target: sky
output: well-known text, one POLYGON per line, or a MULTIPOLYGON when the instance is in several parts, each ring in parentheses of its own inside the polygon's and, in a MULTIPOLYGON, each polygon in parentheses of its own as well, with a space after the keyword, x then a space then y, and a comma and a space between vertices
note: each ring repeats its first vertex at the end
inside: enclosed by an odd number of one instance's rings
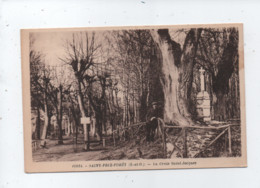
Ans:
MULTIPOLYGON (((45 57, 45 63, 49 65, 62 65, 61 60, 58 59, 66 56, 66 41, 71 40, 72 40, 72 36, 73 32, 70 31, 66 32, 57 31, 55 32, 48 32, 44 31, 42 32, 35 32, 31 33, 31 35, 34 40, 34 42, 32 48, 37 51, 41 52, 45 57)), ((175 41, 179 43, 180 43, 182 47, 184 43, 184 39, 186 35, 184 32, 179 32, 175 30, 170 30, 169 32, 171 36, 175 41)), ((105 40, 105 35, 109 35, 109 33, 104 34, 104 32, 100 31, 96 32, 96 36, 101 43, 102 41, 102 45, 104 46, 105 40)))
POLYGON ((71 38, 71 33, 50 32, 35 32, 31 34, 31 35, 34 40, 32 47, 34 50, 39 52, 43 54, 45 58, 45 63, 51 65, 60 64, 61 62, 59 59, 59 58, 64 56, 65 54, 65 48, 66 40, 69 38, 71 38))
MULTIPOLYGON (((71 66, 64 66, 64 62, 61 59, 68 57, 66 52, 67 52, 66 47, 67 41, 72 41, 73 34, 78 34, 75 36, 80 36, 80 34, 83 34, 83 39, 85 35, 83 32, 77 31, 60 31, 62 30, 50 31, 43 30, 41 31, 33 32, 29 35, 33 42, 31 48, 36 51, 41 53, 44 57, 44 61, 43 61, 46 65, 55 66, 55 69, 57 73, 58 81, 54 81, 53 80, 54 84, 58 84, 62 81, 64 85, 71 80, 74 76, 71 71, 71 66)), ((100 43, 105 50, 109 48, 108 41, 104 38, 108 37, 113 43, 113 37, 111 37, 111 32, 103 31, 95 31, 95 36, 97 43, 100 43)), ((183 47, 184 41, 186 35, 184 30, 176 30, 172 29, 168 31, 171 37, 171 38, 177 42, 183 47)), ((98 62, 103 62, 100 58, 98 62)))

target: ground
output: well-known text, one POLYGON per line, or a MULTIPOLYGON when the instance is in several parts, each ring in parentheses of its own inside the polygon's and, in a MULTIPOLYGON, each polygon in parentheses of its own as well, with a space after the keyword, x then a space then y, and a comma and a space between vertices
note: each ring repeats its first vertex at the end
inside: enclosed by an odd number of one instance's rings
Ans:
POLYGON ((46 147, 44 148, 39 147, 33 151, 33 159, 35 162, 52 161, 85 161, 106 160, 110 160, 129 159, 152 158, 161 158, 162 154, 161 144, 157 142, 146 143, 146 142, 142 145, 137 144, 133 142, 122 141, 118 142, 116 146, 114 146, 112 141, 108 138, 106 142, 106 147, 99 143, 91 143, 90 147, 90 151, 83 151, 83 146, 84 148, 82 135, 80 135, 79 142, 76 147, 73 143, 73 136, 68 136, 64 137, 64 145, 58 145, 56 140, 46 140, 46 147))
MULTIPOLYGON (((99 142, 94 142, 90 144, 90 151, 84 151, 83 139, 83 135, 80 133, 77 146, 73 141, 73 136, 64 136, 64 144, 58 145, 58 140, 48 139, 46 141, 46 147, 44 148, 39 147, 39 143, 37 148, 33 150, 33 160, 37 162, 48 161, 89 161, 106 160, 141 159, 146 159, 163 158, 163 150, 161 138, 157 138, 154 142, 146 142, 145 135, 135 137, 131 139, 121 139, 117 140, 115 146, 111 136, 107 136, 105 147, 99 142)), ((188 157, 192 157, 206 146, 209 142, 215 138, 218 133, 201 132, 201 130, 191 130, 187 135, 188 157)), ((199 155, 199 157, 227 157, 227 144, 225 134, 216 143, 199 155)), ((235 126, 231 128, 232 134, 232 157, 237 157, 241 156, 241 139, 240 126, 235 126)), ((178 132, 168 132, 167 134, 172 136, 167 139, 167 157, 174 147, 171 143, 177 136, 178 132)), ((179 139, 176 143, 180 150, 176 150, 170 157, 174 158, 177 157, 181 157, 180 153, 175 153, 182 150, 183 140, 179 139)), ((91 138, 92 142, 95 138, 91 138)), ((40 141, 37 141, 38 144, 40 141)))
POLYGON ((87 152, 83 150, 83 143, 82 138, 79 139, 79 143, 77 145, 73 144, 73 137, 71 136, 64 136, 64 144, 60 145, 57 144, 58 140, 49 140, 49 138, 46 142, 46 147, 44 148, 39 147, 34 151, 33 152, 33 160, 37 162, 46 161, 82 161, 95 160, 99 160, 100 156, 100 154, 110 148, 103 148, 100 144, 92 143, 91 146, 91 151, 87 152))

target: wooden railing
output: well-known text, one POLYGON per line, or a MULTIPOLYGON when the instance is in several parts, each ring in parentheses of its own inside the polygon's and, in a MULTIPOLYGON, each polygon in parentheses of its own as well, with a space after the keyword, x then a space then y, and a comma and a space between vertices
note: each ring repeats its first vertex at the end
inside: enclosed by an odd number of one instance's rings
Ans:
MULTIPOLYGON (((173 126, 165 125, 164 121, 162 119, 158 118, 160 127, 161 127, 162 133, 162 141, 164 157, 167 158, 166 137, 167 137, 166 130, 167 129, 181 129, 180 133, 173 142, 172 144, 174 145, 174 149, 178 149, 180 151, 182 150, 176 145, 176 141, 177 141, 179 137, 183 137, 183 151, 182 156, 183 158, 187 158, 188 157, 187 152, 188 154, 187 143, 187 131, 190 129, 197 129, 216 130, 222 130, 220 129, 224 130, 216 136, 204 149, 199 151, 194 157, 195 158, 197 157, 203 152, 211 146, 223 135, 227 132, 228 138, 228 152, 229 156, 232 156, 232 143, 231 126, 238 126, 241 124, 232 124, 230 123, 225 125, 213 126, 209 125, 205 126, 197 126, 199 125, 191 126, 173 126)), ((167 157, 171 157, 172 153, 173 155, 173 150, 170 155, 167 157)))
MULTIPOLYGON (((207 125, 181 126, 176 126, 168 124, 166 125, 164 121, 160 118, 158 118, 158 126, 157 130, 159 137, 161 137, 162 141, 162 145, 163 153, 164 158, 170 158, 176 148, 182 157, 185 158, 189 157, 188 156, 187 139, 187 135, 188 131, 196 129, 212 130, 215 131, 222 130, 219 134, 204 147, 205 148, 200 150, 192 157, 196 158, 198 157, 218 140, 225 134, 227 133, 228 143, 228 147, 227 151, 229 156, 232 156, 232 140, 231 127, 234 126, 239 126, 240 124, 239 123, 233 124, 231 123, 219 125, 212 126, 214 125, 207 125), (174 135, 176 138, 170 143, 174 145, 173 151, 170 151, 170 153, 167 157, 167 150, 166 146, 167 142, 171 139, 166 139, 172 136, 171 135, 167 135, 167 130, 171 129, 181 129, 180 133, 178 135, 174 135), (183 138, 183 149, 180 149, 176 144, 179 138, 183 138)), ((125 127, 119 128, 113 131, 113 135, 114 145, 116 145, 116 140, 115 136, 119 131, 123 136, 127 131, 131 138, 132 138, 137 135, 140 128, 146 125, 146 122, 138 122, 140 123, 133 124, 125 127), (134 129, 135 127, 138 127, 135 132, 134 129)))

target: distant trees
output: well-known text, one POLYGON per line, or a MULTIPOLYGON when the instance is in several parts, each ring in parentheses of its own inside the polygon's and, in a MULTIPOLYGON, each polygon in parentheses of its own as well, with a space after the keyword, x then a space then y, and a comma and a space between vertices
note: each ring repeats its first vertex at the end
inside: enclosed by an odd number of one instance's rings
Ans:
MULTIPOLYGON (((57 66, 51 67, 50 72, 51 76, 50 83, 49 85, 47 94, 50 101, 52 105, 53 110, 55 111, 57 123, 59 131, 58 138, 58 144, 63 144, 63 136, 62 138, 63 132, 62 122, 64 110, 63 100, 64 102, 68 97, 65 96, 70 94, 70 89, 72 86, 73 79, 68 73, 68 67, 65 65, 61 66, 57 66)), ((66 106, 67 110, 68 110, 69 106, 66 106)))
POLYGON ((114 123, 115 113, 119 111, 114 108, 120 108, 115 104, 118 104, 117 99, 115 86, 117 82, 113 77, 111 73, 112 69, 109 65, 110 57, 104 54, 107 52, 102 51, 104 47, 102 47, 94 32, 85 32, 83 33, 75 33, 72 35, 72 39, 67 41, 67 57, 60 59, 64 62, 70 65, 75 76, 77 85, 76 91, 77 91, 78 100, 77 102, 81 113, 81 117, 85 117, 90 116, 95 117, 95 128, 97 128, 96 136, 101 140, 103 132, 106 133, 107 128, 106 125, 110 118, 110 122, 114 123))
POLYGON ((200 40, 199 51, 196 60, 200 66, 201 66, 208 72, 209 78, 209 88, 212 93, 212 102, 214 113, 215 118, 219 120, 223 120, 234 117, 239 117, 240 111, 239 93, 238 62, 238 30, 235 28, 221 28, 219 29, 204 29, 200 40))
POLYGON ((35 39, 31 35, 30 65, 31 75, 30 73, 31 93, 31 97, 32 107, 36 109, 37 113, 37 139, 42 139, 41 145, 45 146, 45 140, 47 136, 47 133, 50 128, 50 120, 55 110, 57 122, 59 129, 58 139, 58 144, 63 144, 62 134, 62 120, 63 112, 62 101, 64 97, 64 91, 70 87, 70 78, 64 74, 65 69, 60 67, 48 65, 45 61, 44 55, 38 52, 33 49, 33 44, 35 39), (43 116, 44 123, 42 127, 40 126, 41 118, 41 113, 43 116))
POLYGON ((34 52, 36 51, 31 50, 30 55, 31 80, 31 95, 32 107, 36 108, 37 114, 36 128, 37 132, 37 139, 42 139, 41 145, 44 146, 45 144, 44 139, 46 139, 47 134, 47 130, 50 124, 51 109, 49 99, 49 95, 50 79, 51 81, 50 75, 50 71, 49 67, 44 64, 43 61, 43 56, 38 53, 34 52), (41 119, 41 111, 43 112, 44 118, 44 124, 42 130, 40 125, 41 119))
POLYGON ((69 36, 64 44, 64 52, 54 65, 50 66, 44 55, 33 48, 34 39, 31 38, 30 58, 31 80, 31 99, 32 109, 37 113, 37 138, 45 140, 50 124, 50 119, 53 113, 56 114, 59 129, 58 140, 59 145, 63 143, 62 132, 62 116, 67 113, 76 133, 80 124, 80 117, 91 117, 95 134, 100 141, 110 128, 113 132, 119 125, 127 126, 136 122, 145 121, 148 109, 153 101, 161 102, 165 121, 180 125, 192 125, 196 117, 196 95, 199 91, 198 67, 203 67, 206 71, 206 88, 210 94, 212 106, 212 116, 216 119, 223 120, 234 117, 239 117, 238 51, 238 32, 236 28, 191 28, 193 29, 176 30, 177 36, 173 35, 171 30, 166 29, 150 30, 135 30, 74 32, 69 36), (44 119, 44 126, 40 127, 40 119, 44 119), (181 37, 184 42, 179 42, 181 37))
MULTIPOLYGON (((30 73, 31 87, 31 97, 32 107, 36 110, 37 114, 36 123, 36 138, 44 140, 46 138, 47 130, 49 123, 50 114, 49 111, 48 97, 47 95, 49 82, 50 82, 49 72, 47 67, 44 62, 44 57, 41 53, 36 51, 33 49, 33 45, 35 40, 31 34, 30 39, 30 67, 31 75, 30 73), (41 111, 43 112, 44 116, 44 125, 41 131, 41 111)), ((45 145, 44 142, 41 142, 42 145, 45 145)))
POLYGON ((192 97, 199 91, 195 84, 198 82, 196 75, 200 66, 206 70, 207 87, 210 93, 212 105, 212 114, 213 118, 220 120, 225 120, 228 118, 239 117, 239 100, 238 67, 238 32, 236 28, 209 29, 205 28, 199 29, 187 29, 183 47, 171 37, 168 29, 155 30, 151 31, 153 38, 156 42, 160 50, 162 61, 161 63, 163 72, 162 81, 163 89, 165 98, 164 117, 166 121, 172 122, 178 125, 187 125, 194 124, 193 120, 195 111, 196 98, 192 97))
POLYGON ((36 119, 36 131, 35 138, 40 139, 41 135, 40 134, 40 120, 41 122, 40 115, 40 110, 43 109, 44 109, 43 100, 43 96, 41 90, 40 84, 37 84, 40 82, 41 78, 42 61, 42 55, 32 49, 30 49, 30 71, 31 95, 31 103, 32 109, 35 109, 37 114, 36 119))
POLYGON ((146 117, 146 113, 151 99, 151 86, 151 81, 150 77, 151 73, 151 64, 155 49, 155 44, 149 31, 150 30, 123 30, 121 31, 115 32, 115 44, 113 44, 116 56, 115 58, 117 62, 118 67, 117 68, 120 78, 120 83, 123 87, 124 107, 124 120, 125 124, 129 124, 131 122, 141 121, 145 121, 146 117))

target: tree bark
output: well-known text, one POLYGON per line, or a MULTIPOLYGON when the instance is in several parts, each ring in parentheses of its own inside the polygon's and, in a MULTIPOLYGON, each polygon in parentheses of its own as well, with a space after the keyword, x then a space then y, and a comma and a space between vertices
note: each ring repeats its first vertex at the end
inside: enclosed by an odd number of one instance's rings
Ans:
POLYGON ((184 103, 185 108, 181 109, 184 111, 181 113, 188 117, 190 116, 192 111, 195 107, 194 103, 191 99, 192 86, 193 78, 193 70, 196 63, 195 61, 195 57, 197 52, 198 46, 198 42, 200 38, 202 30, 203 29, 191 29, 188 33, 185 40, 184 46, 182 52, 181 60, 181 64, 179 69, 180 73, 180 86, 179 84, 180 98, 181 102, 184 103))
POLYGON ((96 131, 97 135, 97 138, 100 142, 102 139, 102 116, 100 111, 102 110, 97 111, 99 112, 96 111, 96 118, 97 132, 96 131))
POLYGON ((232 75, 236 67, 238 70, 238 32, 234 27, 229 35, 229 41, 226 47, 223 52, 223 54, 220 62, 218 65, 218 72, 216 76, 213 75, 213 91, 215 94, 217 98, 217 100, 214 106, 215 115, 218 120, 226 120, 228 116, 227 115, 227 106, 226 101, 227 95, 231 92, 230 90, 231 88, 229 83, 232 75))
POLYGON ((63 136, 62 125, 62 117, 63 115, 62 110, 63 112, 62 105, 62 86, 59 86, 59 90, 58 103, 57 114, 57 118, 59 130, 58 140, 58 144, 63 144, 63 139, 62 134, 63 136))
POLYGON ((46 144, 46 141, 45 140, 47 136, 47 132, 49 123, 49 113, 47 101, 48 101, 47 98, 47 89, 48 83, 45 83, 44 98, 44 126, 42 132, 41 138, 42 142, 41 140, 41 145, 43 148, 46 144))
POLYGON ((78 129, 79 121, 78 114, 77 114, 75 109, 74 106, 73 100, 71 100, 72 102, 70 109, 71 109, 70 111, 71 115, 70 119, 71 121, 73 132, 75 139, 75 144, 77 144, 78 133, 78 129))
POLYGON ((162 71, 163 75, 161 79, 162 84, 164 93, 164 120, 167 122, 173 123, 177 125, 184 126, 192 125, 193 123, 188 108, 188 98, 190 94, 193 74, 194 58, 196 54, 198 39, 201 31, 198 31, 198 29, 191 29, 186 37, 184 46, 182 51, 179 44, 172 40, 167 29, 162 29, 158 30, 152 30, 151 33, 154 40, 157 43, 161 53, 162 59, 162 71))
POLYGON ((88 93, 87 91, 88 98, 90 103, 92 107, 95 112, 96 126, 96 132, 97 138, 100 142, 102 139, 102 121, 103 123, 102 116, 102 109, 101 100, 97 98, 96 99, 95 101, 94 101, 92 93, 90 91, 91 91, 91 87, 90 85, 89 91, 88 93))
POLYGON ((79 89, 78 93, 79 91, 78 96, 78 101, 81 114, 82 117, 86 117, 85 109, 84 104, 82 91, 81 87, 81 83, 78 79, 78 91, 79 89))
POLYGON ((41 107, 37 106, 37 113, 36 126, 36 130, 35 134, 36 132, 35 139, 40 139, 40 135, 41 125, 40 112, 40 108, 41 107))

